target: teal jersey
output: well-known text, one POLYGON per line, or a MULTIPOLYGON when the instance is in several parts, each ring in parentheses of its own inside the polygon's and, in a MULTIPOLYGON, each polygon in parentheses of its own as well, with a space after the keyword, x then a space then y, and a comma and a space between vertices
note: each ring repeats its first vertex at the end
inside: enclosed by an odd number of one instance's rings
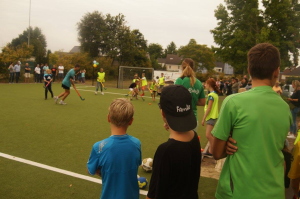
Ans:
POLYGON ((205 97, 204 89, 202 84, 197 78, 193 87, 191 87, 190 80, 190 78, 188 77, 183 77, 185 78, 180 78, 176 79, 175 84, 176 85, 181 85, 188 89, 192 96, 192 105, 193 111, 195 115, 197 120, 197 104, 198 100, 205 97))
POLYGON ((81 77, 85 77, 85 73, 83 71, 81 74, 81 77))
POLYGON ((71 87, 71 83, 70 78, 72 78, 72 80, 75 75, 75 70, 74 69, 70 69, 68 73, 66 75, 63 81, 62 80, 62 84, 63 84, 68 87, 71 87))

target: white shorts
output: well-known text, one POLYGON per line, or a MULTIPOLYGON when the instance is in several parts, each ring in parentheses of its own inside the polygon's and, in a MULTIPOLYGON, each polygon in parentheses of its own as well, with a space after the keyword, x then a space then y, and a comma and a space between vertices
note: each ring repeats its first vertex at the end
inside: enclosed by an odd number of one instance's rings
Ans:
POLYGON ((129 88, 130 92, 131 91, 135 90, 133 88, 129 88))
POLYGON ((30 78, 30 73, 25 73, 25 78, 30 78))

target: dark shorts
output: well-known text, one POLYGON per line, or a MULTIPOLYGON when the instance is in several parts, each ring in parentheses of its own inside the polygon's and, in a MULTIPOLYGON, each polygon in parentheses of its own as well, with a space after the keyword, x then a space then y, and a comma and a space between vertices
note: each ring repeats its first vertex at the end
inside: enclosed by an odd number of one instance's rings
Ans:
POLYGON ((217 120, 218 119, 210 119, 206 121, 206 124, 209 125, 214 126, 217 120))
POLYGON ((64 74, 62 73, 58 73, 58 78, 64 78, 64 74))
POLYGON ((62 88, 67 89, 65 90, 70 90, 70 87, 68 87, 63 84, 62 83, 62 88))

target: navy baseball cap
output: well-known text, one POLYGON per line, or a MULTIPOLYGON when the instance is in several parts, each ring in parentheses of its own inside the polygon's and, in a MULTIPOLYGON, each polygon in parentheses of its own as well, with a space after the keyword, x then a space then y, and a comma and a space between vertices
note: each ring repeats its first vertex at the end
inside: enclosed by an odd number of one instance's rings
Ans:
POLYGON ((160 99, 160 107, 163 111, 165 115, 167 122, 171 129, 178 132, 184 132, 189 131, 195 129, 197 125, 197 121, 195 116, 193 112, 192 103, 192 97, 189 91, 184 87, 180 85, 171 85, 163 88, 160 99))

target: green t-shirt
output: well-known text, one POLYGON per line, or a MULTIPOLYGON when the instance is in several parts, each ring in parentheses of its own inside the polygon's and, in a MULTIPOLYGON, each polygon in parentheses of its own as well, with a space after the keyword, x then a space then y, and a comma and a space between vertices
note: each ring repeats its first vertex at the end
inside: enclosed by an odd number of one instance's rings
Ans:
POLYGON ((157 91, 156 83, 151 82, 150 89, 154 91, 157 91))
POLYGON ((142 86, 147 86, 147 81, 146 77, 143 77, 142 80, 142 86))
POLYGON ((62 84, 63 84, 68 87, 72 87, 71 86, 70 78, 74 79, 72 78, 75 76, 75 72, 74 69, 70 69, 68 73, 66 75, 62 82, 62 84))
POLYGON ((232 95, 226 98, 223 102, 218 120, 212 132, 215 137, 226 142, 232 131, 232 136, 237 142, 238 151, 233 155, 228 156, 224 164, 218 184, 216 195, 216 199, 280 199, 285 198, 284 179, 284 160, 282 150, 292 119, 289 107, 281 98, 278 94, 274 92, 270 86, 262 86, 253 88, 249 91, 232 95), (231 189, 231 184, 233 187, 233 193, 231 189))
POLYGON ((213 104, 212 105, 211 110, 207 116, 205 120, 206 121, 208 121, 210 119, 217 119, 219 115, 218 106, 218 98, 219 100, 218 94, 214 91, 210 93, 209 92, 205 105, 204 110, 205 114, 208 107, 209 100, 213 100, 213 104))
POLYGON ((176 79, 175 84, 176 85, 181 85, 188 89, 188 90, 191 94, 192 98, 192 103, 193 111, 195 115, 197 120, 197 104, 198 100, 205 97, 204 89, 202 84, 197 78, 193 87, 191 87, 190 80, 190 78, 188 77, 183 77, 185 78, 180 78, 176 79))

